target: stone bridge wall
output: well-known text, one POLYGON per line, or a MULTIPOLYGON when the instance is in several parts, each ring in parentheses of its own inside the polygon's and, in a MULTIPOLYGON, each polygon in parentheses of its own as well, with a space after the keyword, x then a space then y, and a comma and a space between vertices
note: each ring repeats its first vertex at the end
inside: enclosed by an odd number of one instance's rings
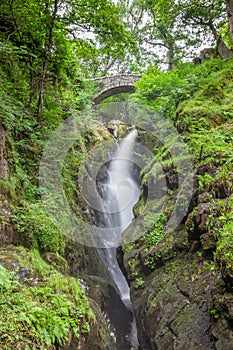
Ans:
POLYGON ((140 75, 124 74, 126 75, 109 76, 92 79, 93 81, 103 83, 104 85, 104 87, 102 91, 101 92, 120 86, 131 86, 138 81, 141 77, 140 75))
POLYGON ((140 75, 126 74, 123 75, 111 76, 102 77, 93 79, 90 80, 99 83, 103 83, 104 85, 102 89, 99 93, 94 99, 94 102, 97 104, 101 102, 104 99, 115 94, 118 94, 124 92, 132 92, 135 90, 133 86, 133 84, 137 82, 141 77, 140 75))

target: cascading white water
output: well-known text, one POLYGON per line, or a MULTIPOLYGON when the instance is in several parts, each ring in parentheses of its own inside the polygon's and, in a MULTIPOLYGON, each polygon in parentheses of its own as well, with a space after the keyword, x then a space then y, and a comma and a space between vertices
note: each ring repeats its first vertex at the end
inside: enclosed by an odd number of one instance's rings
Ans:
POLYGON ((124 138, 120 144, 118 149, 114 155, 110 164, 109 171, 108 170, 109 179, 108 183, 109 187, 109 191, 116 201, 111 200, 110 206, 111 212, 119 212, 120 234, 125 229, 126 229, 131 222, 134 216, 133 213, 133 207, 139 199, 140 189, 138 184, 130 172, 130 161, 132 157, 132 152, 137 135, 137 131, 134 129, 124 138))
MULTIPOLYGON (((133 130, 126 136, 120 144, 111 161, 107 171, 108 179, 103 185, 104 189, 104 198, 108 206, 107 214, 104 214, 105 218, 105 222, 107 226, 114 227, 114 237, 111 237, 111 242, 114 238, 115 246, 119 246, 122 239, 122 233, 130 224, 134 217, 133 212, 133 208, 139 198, 140 191, 140 187, 133 174, 130 161, 134 145, 135 140, 137 136, 137 131, 133 130)), ((137 349, 138 343, 136 325, 133 313, 132 305, 130 299, 130 291, 129 286, 118 264, 116 253, 116 248, 101 248, 99 252, 101 259, 107 268, 111 277, 114 286, 121 300, 132 315, 132 319, 130 323, 130 330, 126 336, 132 348, 137 349)))

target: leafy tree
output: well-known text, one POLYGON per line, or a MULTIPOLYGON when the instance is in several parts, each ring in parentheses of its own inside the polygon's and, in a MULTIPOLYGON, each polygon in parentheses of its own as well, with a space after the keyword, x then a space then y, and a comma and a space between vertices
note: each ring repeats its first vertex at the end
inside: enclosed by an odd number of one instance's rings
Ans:
POLYGON ((138 43, 142 47, 138 50, 142 59, 145 63, 145 56, 150 57, 149 63, 154 64, 159 64, 166 65, 170 71, 183 57, 187 57, 192 55, 192 48, 198 45, 198 34, 189 26, 185 26, 181 14, 181 6, 169 0, 160 0, 154 1, 150 0, 146 1, 142 0, 135 0, 128 4, 128 20, 131 24, 131 29, 138 43))
POLYGON ((228 33, 228 27, 233 29, 232 18, 233 18, 231 5, 232 1, 226 0, 225 3, 220 0, 179 0, 175 1, 169 0, 161 0, 151 1, 139 0, 127 1, 123 6, 123 1, 118 0, 122 7, 125 6, 125 12, 123 16, 141 48, 138 49, 142 61, 145 63, 145 55, 150 58, 149 63, 162 65, 166 64, 169 71, 184 58, 194 58, 196 52, 203 44, 207 46, 214 45, 217 49, 217 53, 223 58, 227 58, 232 57, 233 53, 230 43, 230 36, 228 33), (226 25, 228 20, 229 26, 226 25))
POLYGON ((227 21, 225 4, 220 0, 207 0, 203 1, 197 0, 180 0, 179 3, 181 11, 181 17, 185 26, 190 26, 195 29, 199 35, 206 36, 211 35, 215 42, 218 54, 223 58, 228 58, 233 56, 233 52, 227 48, 226 44, 223 40, 220 29, 227 21))
POLYGON ((130 31, 133 38, 136 44, 131 50, 127 50, 125 56, 120 56, 118 63, 125 67, 128 70, 136 72, 142 70, 147 63, 154 63, 154 53, 150 52, 145 49, 145 37, 147 29, 145 23, 146 25, 146 11, 143 0, 118 0, 119 16, 124 23, 125 27, 130 31))
POLYGON ((232 46, 233 44, 233 0, 225 0, 227 10, 227 14, 229 26, 229 30, 232 46))
POLYGON ((69 0, 64 5, 64 11, 66 14, 63 19, 67 25, 67 29, 74 38, 77 39, 84 44, 84 41, 88 42, 89 48, 91 48, 94 54, 89 56, 89 63, 88 67, 89 73, 91 72, 93 76, 100 75, 105 75, 116 63, 116 61, 125 56, 126 52, 131 50, 135 47, 135 43, 130 32, 126 30, 124 23, 121 20, 118 9, 111 1, 105 1, 101 0, 95 1, 91 0, 87 1, 82 1, 82 6, 74 0, 69 0))
POLYGON ((5 56, 6 48, 12 52, 13 62, 11 57, 7 57, 7 68, 12 72, 11 66, 15 65, 15 73, 19 68, 29 82, 30 92, 28 104, 31 105, 37 98, 37 116, 40 121, 44 104, 44 99, 47 87, 60 81, 64 84, 70 79, 74 81, 78 79, 83 79, 82 74, 88 71, 89 75, 98 75, 99 71, 105 74, 114 63, 116 55, 122 55, 129 47, 134 45, 131 35, 126 31, 123 23, 119 20, 117 8, 111 1, 93 0, 83 1, 65 0, 13 0, 9 1, 3 0, 0 5, 0 24, 2 31, 0 38, 2 43, 2 51, 5 56))

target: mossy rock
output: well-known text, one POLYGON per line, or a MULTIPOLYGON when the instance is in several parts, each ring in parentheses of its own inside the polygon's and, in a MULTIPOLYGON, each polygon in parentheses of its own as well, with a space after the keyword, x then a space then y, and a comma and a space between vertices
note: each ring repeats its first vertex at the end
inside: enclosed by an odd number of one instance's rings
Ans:
POLYGON ((176 259, 169 260, 164 266, 160 267, 147 276, 141 275, 144 280, 144 285, 142 289, 132 289, 132 298, 135 309, 136 317, 139 324, 139 331, 140 339, 145 339, 142 348, 149 349, 159 349, 163 350, 175 347, 178 349, 191 349, 195 350, 204 348, 210 350, 214 350, 214 342, 210 331, 211 323, 209 305, 211 298, 212 291, 216 288, 215 277, 209 270, 200 265, 201 261, 198 257, 193 259, 189 259, 182 255, 178 264, 176 259))
POLYGON ((219 319, 215 321, 212 332, 212 334, 216 340, 215 349, 217 350, 232 349, 233 347, 233 332, 230 325, 230 321, 225 318, 220 317, 219 319))
POLYGON ((216 238, 212 235, 210 234, 212 233, 206 233, 200 236, 200 240, 202 245, 202 248, 205 250, 212 250, 216 248, 216 238))
POLYGON ((192 241, 200 240, 200 236, 207 232, 208 230, 207 226, 208 220, 208 218, 211 212, 211 208, 209 203, 199 203, 197 207, 195 207, 193 211, 189 215, 186 221, 186 226, 189 236, 189 240, 192 241))
POLYGON ((61 256, 52 252, 47 252, 42 255, 42 257, 47 263, 60 272, 65 275, 69 274, 70 270, 70 269, 66 260, 61 256))
POLYGON ((97 121, 94 121, 93 124, 93 128, 88 131, 89 134, 88 139, 88 145, 92 144, 92 145, 97 143, 109 140, 113 139, 112 138, 112 136, 107 127, 103 124, 97 121))
POLYGON ((126 135, 129 131, 128 126, 119 120, 113 120, 109 122, 107 126, 108 129, 112 134, 115 138, 120 139, 126 136, 126 135))

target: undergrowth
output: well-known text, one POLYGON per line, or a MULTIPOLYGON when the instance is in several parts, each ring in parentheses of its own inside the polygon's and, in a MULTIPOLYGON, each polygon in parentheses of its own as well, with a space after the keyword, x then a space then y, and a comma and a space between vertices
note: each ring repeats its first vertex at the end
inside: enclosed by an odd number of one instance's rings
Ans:
MULTIPOLYGON (((210 226, 205 229, 217 240, 215 257, 220 266, 233 267, 232 250, 232 209, 230 205, 233 192, 233 107, 233 58, 226 61, 214 59, 198 65, 191 63, 181 64, 170 72, 162 72, 155 67, 150 67, 141 80, 136 83, 137 92, 130 98, 139 103, 149 106, 155 113, 159 113, 171 122, 171 126, 175 125, 179 134, 187 145, 190 159, 193 163, 194 169, 197 173, 196 178, 200 200, 205 200, 210 209, 217 200, 227 200, 222 209, 208 218, 207 223, 210 226)), ((166 157, 166 144, 156 150, 154 158, 142 172, 144 185, 146 186, 148 177, 155 173, 160 166, 169 178, 169 171, 173 166, 174 157, 166 157), (159 167, 155 162, 159 159, 159 167)), ((162 226, 157 233, 152 230, 141 237, 141 244, 144 254, 154 249, 155 255, 148 254, 148 258, 143 260, 150 267, 156 266, 156 260, 160 260, 160 253, 156 247, 160 246, 160 241, 163 236, 162 226)), ((166 195, 171 194, 172 199, 176 194, 176 188, 170 188, 167 181, 168 190, 166 195)), ((133 249, 135 245, 131 242, 130 247, 126 247, 127 252, 133 249)), ((168 206, 172 204, 168 202, 162 212, 166 212, 168 206)), ((193 209, 193 217, 197 214, 195 205, 193 209)), ((182 158, 182 153, 176 156, 182 158)))
MULTIPOLYGON (((68 344, 72 337, 80 338, 81 335, 89 332, 90 328, 90 321, 94 318, 93 313, 89 307, 88 301, 82 289, 79 281, 72 277, 65 277, 43 261, 38 251, 34 250, 29 252, 22 248, 18 248, 11 256, 11 260, 16 260, 19 268, 14 272, 9 271, 7 268, 0 265, 0 302, 1 306, 0 335, 1 349, 5 350, 12 349, 49 349, 52 344, 62 345, 68 344), (22 273, 26 268, 30 276, 33 276, 33 284, 29 277, 25 280, 22 273)), ((3 255, 8 253, 3 248, 0 252, 0 263, 7 266, 7 259, 3 255)))

